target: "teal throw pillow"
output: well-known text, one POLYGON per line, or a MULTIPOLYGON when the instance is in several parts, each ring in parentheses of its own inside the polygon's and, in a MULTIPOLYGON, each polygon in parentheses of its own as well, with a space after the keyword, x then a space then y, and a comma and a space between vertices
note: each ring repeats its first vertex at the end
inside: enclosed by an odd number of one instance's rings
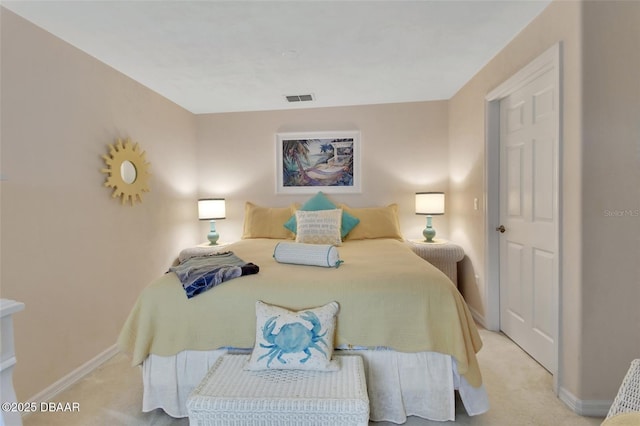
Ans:
MULTIPOLYGON (((305 211, 334 210, 338 208, 335 204, 328 199, 322 192, 319 192, 311 198, 300 207, 300 210, 305 211)), ((360 221, 359 219, 343 210, 341 225, 341 238, 344 238, 360 221)), ((294 213, 284 225, 284 227, 294 233, 297 233, 297 226, 296 217, 294 213)))

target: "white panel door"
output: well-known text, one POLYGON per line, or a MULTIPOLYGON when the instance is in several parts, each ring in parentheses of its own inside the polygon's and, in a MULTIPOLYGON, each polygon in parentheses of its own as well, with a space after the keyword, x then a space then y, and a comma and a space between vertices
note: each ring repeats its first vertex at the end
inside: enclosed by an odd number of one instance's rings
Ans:
POLYGON ((558 178, 556 174, 558 157, 558 90, 556 86, 553 70, 549 70, 500 101, 500 222, 503 227, 496 231, 502 231, 500 238, 500 318, 501 328, 508 336, 548 370, 556 372, 555 335, 557 321, 558 241, 558 178))

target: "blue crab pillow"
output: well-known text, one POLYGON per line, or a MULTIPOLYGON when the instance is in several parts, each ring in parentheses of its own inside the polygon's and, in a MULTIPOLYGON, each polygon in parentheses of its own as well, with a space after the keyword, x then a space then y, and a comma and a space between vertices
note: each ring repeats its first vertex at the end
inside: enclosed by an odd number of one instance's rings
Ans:
POLYGON ((338 364, 332 359, 336 321, 339 306, 337 302, 331 302, 321 307, 302 310, 297 312, 276 306, 256 301, 256 315, 257 321, 255 346, 245 370, 289 369, 325 371, 334 371, 339 369, 338 364))

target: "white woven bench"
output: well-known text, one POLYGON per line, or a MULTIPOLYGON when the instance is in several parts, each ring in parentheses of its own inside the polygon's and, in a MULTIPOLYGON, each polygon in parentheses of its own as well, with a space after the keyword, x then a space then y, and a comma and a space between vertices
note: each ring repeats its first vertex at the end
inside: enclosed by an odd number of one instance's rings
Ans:
POLYGON ((358 356, 335 356, 341 366, 340 371, 326 372, 288 370, 244 371, 243 367, 247 362, 250 355, 223 355, 215 364, 188 398, 186 403, 190 425, 195 426, 270 425, 279 426, 308 425, 368 425, 369 417, 369 405, 362 359, 358 356))
POLYGON ((603 425, 626 424, 640 424, 640 359, 636 359, 631 362, 629 370, 625 376, 603 425), (627 420, 631 421, 628 423, 622 423, 627 420))

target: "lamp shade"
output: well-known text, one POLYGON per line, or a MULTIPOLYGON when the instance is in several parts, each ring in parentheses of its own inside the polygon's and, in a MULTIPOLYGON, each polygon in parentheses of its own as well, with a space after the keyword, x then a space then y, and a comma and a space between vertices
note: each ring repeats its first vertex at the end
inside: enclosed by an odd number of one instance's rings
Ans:
POLYGON ((225 203, 225 199, 199 199, 198 202, 198 215, 200 220, 206 220, 225 219, 226 214, 225 203))
POLYGON ((445 196, 443 192, 422 192, 416 193, 415 204, 415 210, 416 214, 431 215, 442 215, 445 211, 445 196))

